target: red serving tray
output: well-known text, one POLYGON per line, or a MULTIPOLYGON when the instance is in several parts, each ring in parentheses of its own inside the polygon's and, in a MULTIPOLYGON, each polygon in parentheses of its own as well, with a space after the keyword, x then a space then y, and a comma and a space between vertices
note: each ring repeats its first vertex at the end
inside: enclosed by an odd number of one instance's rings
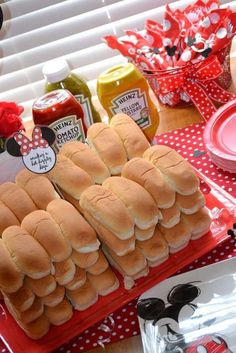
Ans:
POLYGON ((88 309, 82 312, 75 311, 72 319, 60 327, 52 326, 48 334, 42 339, 35 341, 27 337, 24 333, 18 326, 3 304, 2 303, 3 315, 0 315, 0 337, 11 352, 18 353, 26 352, 29 353, 47 353, 52 351, 83 331, 140 295, 150 288, 172 275, 182 268, 209 251, 228 238, 227 230, 231 228, 236 218, 236 200, 230 195, 210 180, 198 172, 197 172, 202 180, 202 188, 209 191, 205 194, 207 207, 211 210, 217 208, 220 210, 219 217, 212 222, 211 231, 198 240, 190 241, 189 245, 184 249, 175 254, 173 254, 162 264, 154 268, 150 269, 149 275, 136 281, 136 285, 129 291, 125 290, 122 277, 115 271, 120 282, 120 288, 114 292, 104 297, 99 297, 98 302, 88 309))

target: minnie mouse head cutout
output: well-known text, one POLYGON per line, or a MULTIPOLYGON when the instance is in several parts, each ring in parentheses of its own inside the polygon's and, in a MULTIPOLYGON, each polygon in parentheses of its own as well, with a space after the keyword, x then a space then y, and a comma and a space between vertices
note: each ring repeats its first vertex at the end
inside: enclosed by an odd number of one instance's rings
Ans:
POLYGON ((52 129, 45 126, 35 126, 32 133, 32 141, 27 137, 21 133, 15 133, 11 138, 7 140, 6 149, 10 155, 17 157, 22 157, 25 167, 31 171, 38 174, 43 174, 49 172, 54 166, 56 162, 56 154, 51 146, 55 140, 55 134, 52 129))
MULTIPOLYGON (((192 282, 174 286, 167 295, 167 304, 161 298, 148 298, 139 300, 137 306, 138 316, 145 320, 144 325, 144 330, 146 330, 145 325, 147 320, 152 321, 152 325, 156 327, 156 344, 158 348, 154 351, 161 353, 232 353, 224 339, 217 334, 207 334, 196 339, 187 338, 181 331, 180 318, 182 311, 187 309, 191 312, 189 316, 191 319, 198 306, 192 302, 201 294, 201 289, 192 282)), ((208 319, 201 324, 206 328, 214 324, 215 318, 208 319)))

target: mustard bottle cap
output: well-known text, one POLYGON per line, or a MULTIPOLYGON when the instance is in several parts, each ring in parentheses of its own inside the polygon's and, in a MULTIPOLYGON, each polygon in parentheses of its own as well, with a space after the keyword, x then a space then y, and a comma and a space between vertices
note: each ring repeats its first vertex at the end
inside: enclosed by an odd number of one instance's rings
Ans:
POLYGON ((98 78, 97 87, 98 95, 103 94, 109 93, 110 90, 114 90, 115 88, 119 88, 119 86, 127 85, 129 83, 137 81, 141 78, 142 78, 142 74, 139 71, 133 64, 129 63, 123 63, 118 65, 110 67, 109 69, 100 74, 98 78))

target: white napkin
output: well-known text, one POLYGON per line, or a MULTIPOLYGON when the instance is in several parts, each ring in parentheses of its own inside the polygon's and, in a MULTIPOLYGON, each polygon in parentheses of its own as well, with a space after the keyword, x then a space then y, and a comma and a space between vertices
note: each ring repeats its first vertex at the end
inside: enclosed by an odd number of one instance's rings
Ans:
POLYGON ((10 155, 6 152, 0 154, 0 184, 5 182, 8 181, 15 181, 15 177, 18 172, 22 169, 24 168, 22 157, 14 157, 10 155))

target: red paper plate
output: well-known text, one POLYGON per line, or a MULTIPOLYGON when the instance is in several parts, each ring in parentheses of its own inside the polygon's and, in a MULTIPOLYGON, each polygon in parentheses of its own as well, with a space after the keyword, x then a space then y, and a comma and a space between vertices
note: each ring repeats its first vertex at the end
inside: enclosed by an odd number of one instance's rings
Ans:
POLYGON ((19 327, 3 305, 3 315, 0 315, 0 337, 11 352, 18 353, 26 352, 29 353, 46 353, 50 352, 102 319, 140 295, 153 286, 172 275, 182 268, 212 249, 222 242, 228 237, 227 230, 231 228, 234 220, 236 219, 236 202, 234 198, 211 181, 201 175, 202 179, 202 188, 207 191, 206 198, 207 206, 211 211, 213 218, 210 232, 198 240, 190 241, 189 245, 184 249, 175 254, 172 254, 163 264, 151 269, 148 276, 137 281, 135 287, 128 291, 124 289, 122 277, 117 273, 120 283, 120 288, 113 293, 104 297, 100 297, 97 303, 83 312, 75 312, 71 320, 59 327, 52 326, 48 334, 42 339, 35 341, 28 338, 19 327))
POLYGON ((217 111, 208 122, 206 125, 203 136, 205 145, 213 162, 221 168, 228 171, 236 173, 236 111, 236 98, 223 106, 219 109, 217 111))

